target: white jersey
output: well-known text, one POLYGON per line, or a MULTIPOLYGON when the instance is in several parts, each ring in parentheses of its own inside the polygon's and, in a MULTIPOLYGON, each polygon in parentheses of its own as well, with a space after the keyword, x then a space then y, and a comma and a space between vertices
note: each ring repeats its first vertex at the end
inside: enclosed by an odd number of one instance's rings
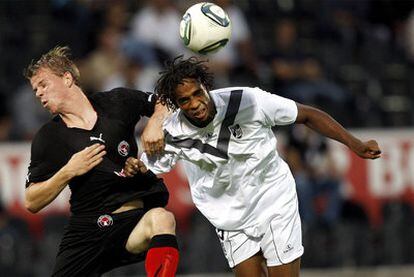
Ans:
POLYGON ((294 101, 266 92, 258 88, 238 87, 234 87, 210 91, 210 96, 214 102, 217 112, 213 120, 204 128, 196 127, 189 122, 180 110, 176 111, 164 124, 167 142, 164 155, 155 159, 148 157, 144 154, 141 158, 149 169, 157 174, 167 172, 173 167, 178 160, 182 160, 189 181, 192 198, 196 206, 202 213, 216 228, 224 230, 243 230, 249 235, 258 237, 263 235, 266 227, 270 220, 279 216, 293 214, 297 207, 297 199, 294 179, 287 164, 279 156, 276 149, 277 141, 271 127, 277 125, 285 125, 293 123, 297 116, 297 107, 294 101))

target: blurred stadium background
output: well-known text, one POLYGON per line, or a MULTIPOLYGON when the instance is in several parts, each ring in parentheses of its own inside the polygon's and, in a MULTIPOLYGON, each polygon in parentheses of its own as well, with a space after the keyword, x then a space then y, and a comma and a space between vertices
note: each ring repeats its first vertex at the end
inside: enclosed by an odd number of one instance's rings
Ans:
MULTIPOLYGON (((320 107, 361 137, 377 139, 384 153, 381 159, 369 162, 358 159, 346 149, 300 127, 276 129, 281 153, 289 163, 296 177, 302 219, 305 253, 302 259, 302 276, 414 276, 414 108, 414 11, 414 0, 219 0, 214 1, 227 10, 233 23, 232 43, 216 55, 207 58, 216 75, 216 86, 239 85, 257 86, 303 103, 320 107)), ((173 0, 0 0, 0 276, 50 276, 61 233, 68 216, 68 190, 43 212, 33 215, 25 211, 23 203, 25 177, 29 161, 30 141, 36 131, 49 117, 37 102, 22 74, 24 66, 55 45, 69 45, 80 67, 83 86, 88 93, 125 85, 151 92, 160 67, 165 59, 183 53, 188 56, 179 39, 178 26, 182 13, 196 1, 173 0)), ((231 276, 213 229, 192 205, 186 181, 178 166, 174 172, 164 176, 171 191, 170 208, 177 216, 179 245, 182 251, 178 274, 193 276, 231 276)), ((144 273, 142 264, 114 270, 104 276, 135 276, 144 273)), ((137 140, 142 126, 137 126, 137 140)))

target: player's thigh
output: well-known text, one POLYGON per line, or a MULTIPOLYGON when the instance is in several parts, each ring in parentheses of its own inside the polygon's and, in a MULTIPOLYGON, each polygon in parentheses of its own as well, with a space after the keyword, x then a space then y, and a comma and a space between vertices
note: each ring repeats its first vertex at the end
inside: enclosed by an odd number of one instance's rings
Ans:
POLYGON ((280 265, 278 266, 268 267, 268 271, 269 277, 299 277, 300 271, 300 258, 297 258, 297 259, 287 264, 280 265))
POLYGON ((145 213, 143 217, 139 221, 135 227, 130 234, 127 241, 126 245, 126 249, 128 252, 136 254, 147 250, 149 246, 149 242, 154 235, 161 234, 175 234, 175 221, 174 217, 171 212, 168 211, 163 208, 154 208, 145 213))
POLYGON ((257 277, 266 276, 266 271, 265 273, 266 268, 263 268, 263 264, 264 260, 260 251, 258 253, 237 265, 233 268, 233 271, 236 277, 257 277))

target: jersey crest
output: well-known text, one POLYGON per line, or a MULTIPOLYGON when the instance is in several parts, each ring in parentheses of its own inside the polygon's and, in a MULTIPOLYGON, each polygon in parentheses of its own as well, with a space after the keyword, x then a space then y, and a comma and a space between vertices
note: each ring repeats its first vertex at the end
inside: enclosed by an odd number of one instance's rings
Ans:
POLYGON ((108 227, 113 225, 113 218, 109 215, 104 214, 106 215, 102 215, 98 218, 97 223, 97 225, 101 228, 108 227))
POLYGON ((124 139, 123 141, 121 141, 118 145, 118 152, 120 155, 125 157, 126 156, 129 154, 130 146, 124 139))

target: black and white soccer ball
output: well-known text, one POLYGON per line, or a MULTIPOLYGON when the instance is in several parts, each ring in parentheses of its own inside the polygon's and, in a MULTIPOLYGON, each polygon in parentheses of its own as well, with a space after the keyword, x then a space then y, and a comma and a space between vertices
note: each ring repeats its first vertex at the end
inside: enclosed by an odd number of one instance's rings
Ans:
POLYGON ((222 8, 215 4, 207 2, 203 2, 191 6, 184 14, 180 24, 180 35, 186 47, 193 51, 193 52, 205 55, 207 54, 216 52, 225 46, 229 40, 231 35, 231 22, 229 16, 222 8))

